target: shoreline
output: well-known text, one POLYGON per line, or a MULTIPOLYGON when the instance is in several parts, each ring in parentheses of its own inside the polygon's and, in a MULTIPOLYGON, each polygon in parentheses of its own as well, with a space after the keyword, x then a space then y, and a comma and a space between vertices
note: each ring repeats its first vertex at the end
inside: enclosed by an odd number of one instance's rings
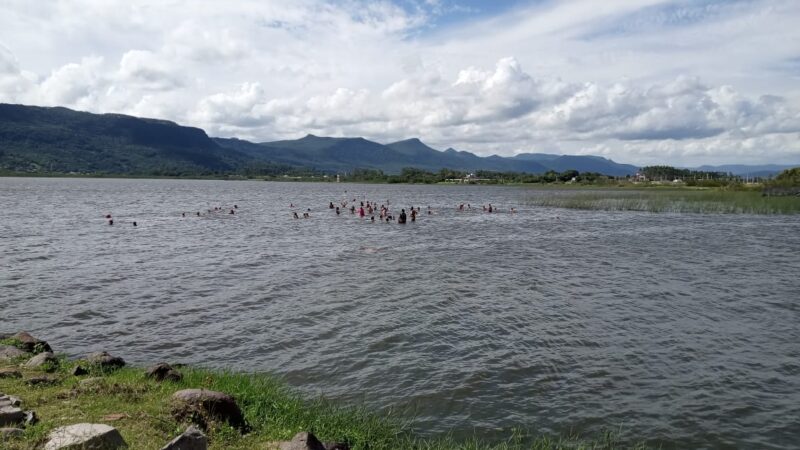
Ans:
POLYGON ((623 445, 610 433, 603 433, 593 441, 570 437, 533 436, 518 429, 509 431, 508 439, 502 442, 484 442, 479 438, 457 440, 449 436, 438 438, 424 438, 412 431, 407 418, 393 412, 373 412, 362 406, 339 405, 325 399, 303 396, 276 376, 266 373, 247 373, 178 365, 171 367, 162 363, 148 369, 126 365, 123 359, 103 352, 74 360, 45 351, 51 348, 45 341, 28 339, 26 333, 0 339, 0 394, 21 399, 20 409, 34 411, 34 423, 14 425, 1 424, 21 431, 0 435, 0 443, 10 450, 37 448, 51 440, 57 428, 82 423, 112 426, 130 449, 159 449, 191 426, 198 428, 211 449, 294 448, 281 446, 307 432, 325 443, 323 447, 301 447, 334 450, 379 449, 474 449, 583 449, 646 448, 643 444, 623 445), (206 393, 214 392, 229 396, 240 410, 243 422, 232 416, 218 416, 221 407, 207 411, 196 405, 190 405, 191 414, 184 413, 188 404, 178 399, 183 392, 199 390, 206 393))

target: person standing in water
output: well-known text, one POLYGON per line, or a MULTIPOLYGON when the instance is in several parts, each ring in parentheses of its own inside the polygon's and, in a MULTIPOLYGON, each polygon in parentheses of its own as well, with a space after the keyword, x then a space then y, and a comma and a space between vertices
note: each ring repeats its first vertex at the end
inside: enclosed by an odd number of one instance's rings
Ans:
POLYGON ((359 209, 359 216, 360 218, 364 218, 365 216, 365 211, 363 206, 360 206, 359 209))
POLYGON ((402 209, 400 214, 398 218, 398 224, 405 224, 406 222, 406 214, 405 209, 402 209))
POLYGON ((412 208, 411 211, 410 216, 411 214, 411 221, 415 223, 417 212, 416 210, 412 208))

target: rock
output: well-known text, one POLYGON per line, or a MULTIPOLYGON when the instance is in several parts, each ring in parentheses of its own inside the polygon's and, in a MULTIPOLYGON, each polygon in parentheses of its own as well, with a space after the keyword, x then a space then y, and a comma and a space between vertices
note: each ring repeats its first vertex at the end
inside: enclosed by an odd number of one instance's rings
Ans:
POLYGON ((28 353, 16 347, 8 345, 0 345, 0 360, 9 359, 20 358, 18 357, 28 356, 28 353))
POLYGON ((2 368, 4 369, 0 369, 0 379, 7 378, 21 378, 22 376, 21 372, 17 370, 9 368, 2 368))
POLYGON ((325 450, 325 448, 321 442, 312 434, 307 432, 300 432, 293 437, 291 441, 283 442, 280 447, 280 450, 325 450))
POLYGON ((19 424, 23 422, 25 418, 25 414, 20 408, 12 406, 0 406, 0 426, 10 425, 14 425, 19 424))
POLYGON ((17 428, 0 428, 0 442, 7 440, 19 438, 23 436, 24 430, 17 428))
POLYGON ((189 426, 184 432, 184 433, 174 439, 160 450, 206 450, 208 445, 207 437, 197 428, 193 426, 189 426))
POLYGON ((88 375, 89 371, 83 367, 79 365, 76 365, 70 373, 74 376, 79 376, 88 375))
POLYGON ((107 425, 99 424, 82 423, 78 424, 56 428, 50 433, 48 442, 44 446, 45 450, 89 449, 104 450, 112 450, 128 446, 116 428, 107 425))
POLYGON ((90 354, 86 359, 93 365, 99 366, 104 369, 117 369, 125 366, 125 361, 120 357, 113 356, 108 353, 104 351, 90 354))
POLYGON ((57 378, 45 376, 38 376, 36 377, 32 377, 26 380, 28 385, 35 386, 39 386, 52 385, 58 383, 59 380, 57 378))
POLYGON ((210 421, 226 422, 233 427, 244 431, 248 428, 241 411, 233 398, 225 393, 202 389, 185 389, 177 392, 172 396, 173 402, 173 416, 178 420, 187 420, 195 423, 207 429, 210 421))
POLYGON ((4 395, 0 395, 0 407, 5 406, 20 406, 22 401, 18 398, 13 396, 4 395))
POLYGON ((33 357, 25 363, 25 368, 45 368, 49 370, 47 371, 52 371, 56 369, 59 363, 59 361, 53 353, 49 352, 43 352, 33 357))
POLYGON ((25 411, 25 417, 23 422, 26 427, 29 426, 35 425, 39 421, 35 411, 25 411))
POLYGON ((321 443, 312 433, 304 432, 300 432, 293 437, 291 441, 284 441, 274 442, 268 445, 267 449, 282 450, 349 450, 349 445, 342 443, 321 443))
POLYGON ((177 370, 173 368, 167 363, 160 363, 147 369, 145 375, 147 378, 151 378, 157 381, 162 381, 164 380, 177 382, 182 379, 182 374, 177 370))
POLYGON ((22 331, 12 336, 11 339, 17 340, 20 344, 22 348, 28 352, 35 353, 52 352, 52 349, 47 342, 36 338, 30 335, 29 333, 22 331))

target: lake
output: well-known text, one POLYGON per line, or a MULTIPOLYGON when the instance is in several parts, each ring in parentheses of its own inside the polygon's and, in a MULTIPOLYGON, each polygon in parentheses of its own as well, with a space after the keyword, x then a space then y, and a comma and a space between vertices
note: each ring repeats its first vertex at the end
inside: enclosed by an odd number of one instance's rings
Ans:
POLYGON ((567 210, 529 206, 534 197, 552 195, 553 191, 491 186, 438 186, 224 181, 0 178, 0 333, 26 329, 72 357, 103 349, 142 365, 163 360, 221 368, 274 372, 305 393, 377 409, 397 408, 413 419, 414 429, 430 436, 444 433, 498 440, 506 438, 511 427, 524 427, 535 433, 577 433, 591 436, 605 429, 619 431, 625 441, 643 440, 667 448, 791 448, 800 440, 800 221, 798 216, 667 214, 567 210), (364 221, 344 210, 338 217, 327 205, 353 199, 389 203, 394 213, 411 205, 423 207, 418 222, 403 224, 364 221), (300 215, 310 207, 310 219, 292 219, 290 202, 300 215), (492 203, 500 213, 484 213, 479 205, 492 203), (471 204, 472 210, 456 211, 459 203, 471 204), (104 215, 112 213, 115 224, 109 227, 104 215))

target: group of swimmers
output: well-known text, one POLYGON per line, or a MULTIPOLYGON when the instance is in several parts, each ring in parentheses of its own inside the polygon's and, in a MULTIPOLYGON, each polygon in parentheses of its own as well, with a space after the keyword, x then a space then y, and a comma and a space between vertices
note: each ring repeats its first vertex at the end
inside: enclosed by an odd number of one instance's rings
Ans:
MULTIPOLYGON (((234 215, 236 210, 239 208, 237 204, 235 204, 231 207, 223 207, 221 206, 207 209, 206 214, 224 214, 226 210, 228 215, 234 215)), ((112 226, 114 225, 114 221, 110 213, 103 216, 107 221, 108 225, 112 226)), ((199 211, 195 212, 196 217, 200 217, 204 215, 199 211)), ((181 217, 185 218, 188 214, 185 212, 181 212, 181 217)), ((132 224, 135 228, 138 226, 137 222, 133 220, 132 224)))
MULTIPOLYGON (((396 218, 390 210, 389 205, 389 201, 379 206, 377 202, 369 201, 359 201, 353 198, 351 202, 345 201, 341 201, 337 206, 332 200, 328 205, 328 209, 334 211, 337 216, 341 215, 343 210, 349 211, 351 215, 355 215, 364 220, 368 215, 370 221, 374 223, 376 219, 375 213, 377 212, 378 221, 385 222, 390 222, 395 221, 399 224, 405 224, 409 220, 414 223, 422 212, 420 207, 410 206, 407 214, 406 209, 402 208, 396 218)), ((489 203, 488 206, 482 205, 483 211, 489 213, 499 212, 499 209, 489 203)), ((459 211, 472 210, 471 205, 462 203, 455 208, 459 211)), ((310 218, 311 209, 309 207, 303 214, 303 218, 310 218)), ((427 208, 427 215, 433 215, 434 211, 429 205, 427 208)), ((296 210, 292 212, 294 220, 300 218, 296 210)), ((516 209, 512 207, 509 210, 510 213, 517 213, 516 209)), ((295 208, 295 204, 291 203, 289 208, 295 208)))
MULTIPOLYGON (((108 225, 112 226, 114 225, 114 221, 111 214, 110 213, 105 215, 105 219, 107 220, 108 225)), ((133 227, 137 227, 138 225, 136 221, 133 221, 132 224, 133 227)))
MULTIPOLYGON (((207 214, 218 214, 223 213, 227 210, 230 211, 226 214, 230 215, 234 215, 236 210, 238 209, 238 205, 234 203, 233 207, 223 207, 221 206, 207 209, 207 214)), ((200 211, 197 211, 196 214, 197 217, 201 217, 202 215, 200 211)), ((182 217, 186 217, 186 213, 182 211, 182 217)))
MULTIPOLYGON (((337 216, 341 214, 342 210, 349 210, 351 215, 358 215, 359 218, 364 219, 368 216, 370 221, 374 223, 376 219, 375 213, 377 212, 379 221, 387 223, 395 221, 399 224, 405 224, 410 218, 410 222, 416 222, 418 216, 422 213, 420 207, 410 206, 408 214, 403 207, 396 218, 388 206, 390 202, 378 206, 377 202, 352 199, 352 203, 347 201, 341 201, 339 206, 335 205, 333 201, 329 202, 328 209, 333 210, 337 216)), ((225 207, 219 206, 207 209, 206 214, 210 215, 217 214, 234 215, 239 208, 236 203, 231 207, 225 207)), ((483 211, 488 213, 501 212, 491 204, 481 206, 483 211)), ((456 209, 461 212, 472 210, 471 204, 460 203, 456 209)), ((311 209, 307 208, 302 214, 302 218, 307 219, 311 217, 311 209)), ((109 225, 114 225, 114 221, 110 213, 104 216, 109 225)), ((429 205, 426 211, 428 215, 433 215, 434 211, 429 205)), ((298 212, 293 210, 292 215, 295 220, 300 218, 298 212)), ((194 214, 198 217, 203 216, 202 212, 198 211, 194 214)), ((511 207, 508 212, 517 213, 516 209, 511 207)), ((185 218, 188 214, 182 211, 181 216, 185 218)), ((138 226, 137 221, 131 222, 134 227, 138 226)), ((294 209, 295 205, 290 203, 290 208, 294 209)))

